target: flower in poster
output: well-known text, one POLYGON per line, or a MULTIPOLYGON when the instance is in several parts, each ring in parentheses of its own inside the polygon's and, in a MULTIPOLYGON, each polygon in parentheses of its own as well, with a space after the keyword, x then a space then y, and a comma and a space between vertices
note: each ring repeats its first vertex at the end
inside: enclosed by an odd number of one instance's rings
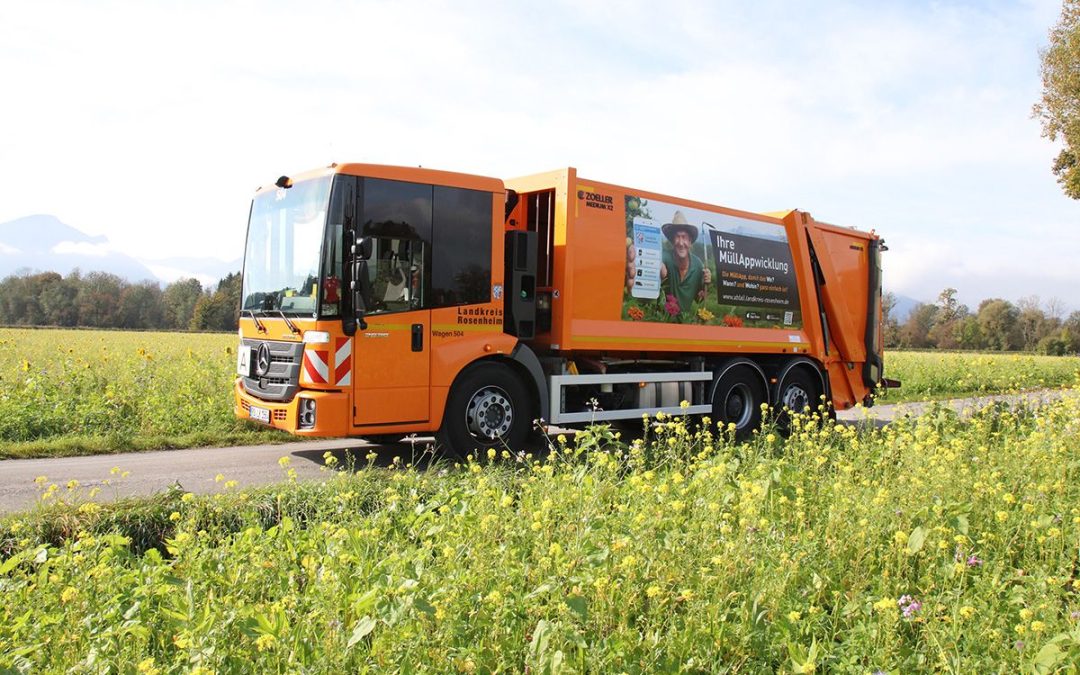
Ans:
POLYGON ((668 294, 665 303, 665 309, 671 317, 675 317, 679 315, 681 311, 677 298, 672 294, 668 294))

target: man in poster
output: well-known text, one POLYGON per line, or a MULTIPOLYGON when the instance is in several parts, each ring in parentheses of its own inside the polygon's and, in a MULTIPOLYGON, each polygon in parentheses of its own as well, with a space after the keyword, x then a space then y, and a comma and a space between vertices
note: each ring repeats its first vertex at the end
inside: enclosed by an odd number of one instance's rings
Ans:
POLYGON ((662 230, 672 247, 663 251, 663 260, 660 271, 661 285, 665 295, 673 296, 678 306, 673 308, 668 297, 668 311, 673 317, 677 314, 682 315, 689 313, 695 300, 704 301, 706 294, 706 288, 711 282, 711 272, 701 259, 691 252, 691 248, 696 241, 699 233, 698 228, 689 223, 681 211, 675 211, 671 222, 663 225, 662 230))

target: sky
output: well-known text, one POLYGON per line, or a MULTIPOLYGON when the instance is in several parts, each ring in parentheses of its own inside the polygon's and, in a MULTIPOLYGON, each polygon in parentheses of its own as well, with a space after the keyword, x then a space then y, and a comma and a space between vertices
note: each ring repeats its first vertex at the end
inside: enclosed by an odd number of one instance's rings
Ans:
POLYGON ((1060 2, 906 2, 629 0, 621 2, 432 2, 74 1, 25 0, 0 3, 0 222, 46 212, 91 235, 105 235, 111 249, 144 259, 183 256, 240 257, 250 200, 256 187, 330 162, 363 162, 444 169, 507 178, 573 165, 583 177, 750 211, 807 210, 820 220, 879 232, 886 239, 885 286, 894 292, 931 302, 947 286, 973 306, 986 297, 1060 299, 1069 309, 1080 309, 1080 202, 1064 198, 1049 168, 1058 148, 1042 136, 1030 110, 1041 92, 1037 54, 1060 11, 1060 2))

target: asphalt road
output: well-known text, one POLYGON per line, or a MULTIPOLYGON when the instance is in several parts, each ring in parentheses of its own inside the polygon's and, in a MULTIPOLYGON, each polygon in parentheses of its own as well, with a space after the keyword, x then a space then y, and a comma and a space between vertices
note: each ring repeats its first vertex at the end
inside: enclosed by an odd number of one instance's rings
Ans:
MULTIPOLYGON (((325 475, 323 455, 330 449, 343 465, 350 459, 358 466, 367 466, 369 453, 376 452, 375 464, 387 465, 398 456, 403 463, 427 461, 423 453, 431 438, 418 438, 411 442, 377 446, 355 439, 323 440, 270 445, 205 448, 48 459, 0 460, 0 514, 33 508, 44 488, 34 480, 45 475, 48 484, 57 483, 60 493, 67 493, 68 481, 79 481, 74 493, 84 498, 94 487, 101 488, 94 500, 104 501, 131 496, 154 494, 176 484, 194 493, 212 493, 226 489, 226 482, 235 481, 235 489, 264 485, 286 480, 286 470, 278 462, 283 457, 289 457, 289 465, 301 480, 317 479, 325 475)), ((845 423, 884 425, 902 414, 919 415, 930 403, 907 403, 839 412, 838 418, 845 423)), ((1049 401, 1065 395, 1080 395, 1076 390, 1047 390, 1025 394, 960 399, 944 402, 958 411, 978 408, 994 401, 1049 401)))

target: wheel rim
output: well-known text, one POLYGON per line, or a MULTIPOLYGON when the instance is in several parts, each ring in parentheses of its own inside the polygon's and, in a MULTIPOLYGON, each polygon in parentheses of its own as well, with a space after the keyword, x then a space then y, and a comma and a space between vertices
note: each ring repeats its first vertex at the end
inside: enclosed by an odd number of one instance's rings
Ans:
POLYGON ((753 414, 753 393, 747 384, 740 382, 732 386, 725 397, 723 410, 727 421, 735 423, 736 428, 742 428, 748 424, 753 414))
POLYGON ((508 394, 501 388, 494 386, 486 386, 473 394, 466 407, 466 424, 470 434, 476 438, 486 441, 491 441, 507 435, 513 423, 514 417, 513 407, 508 394))
POLYGON ((782 404, 790 411, 798 413, 802 411, 810 406, 810 395, 800 384, 792 384, 785 388, 781 400, 782 404))

